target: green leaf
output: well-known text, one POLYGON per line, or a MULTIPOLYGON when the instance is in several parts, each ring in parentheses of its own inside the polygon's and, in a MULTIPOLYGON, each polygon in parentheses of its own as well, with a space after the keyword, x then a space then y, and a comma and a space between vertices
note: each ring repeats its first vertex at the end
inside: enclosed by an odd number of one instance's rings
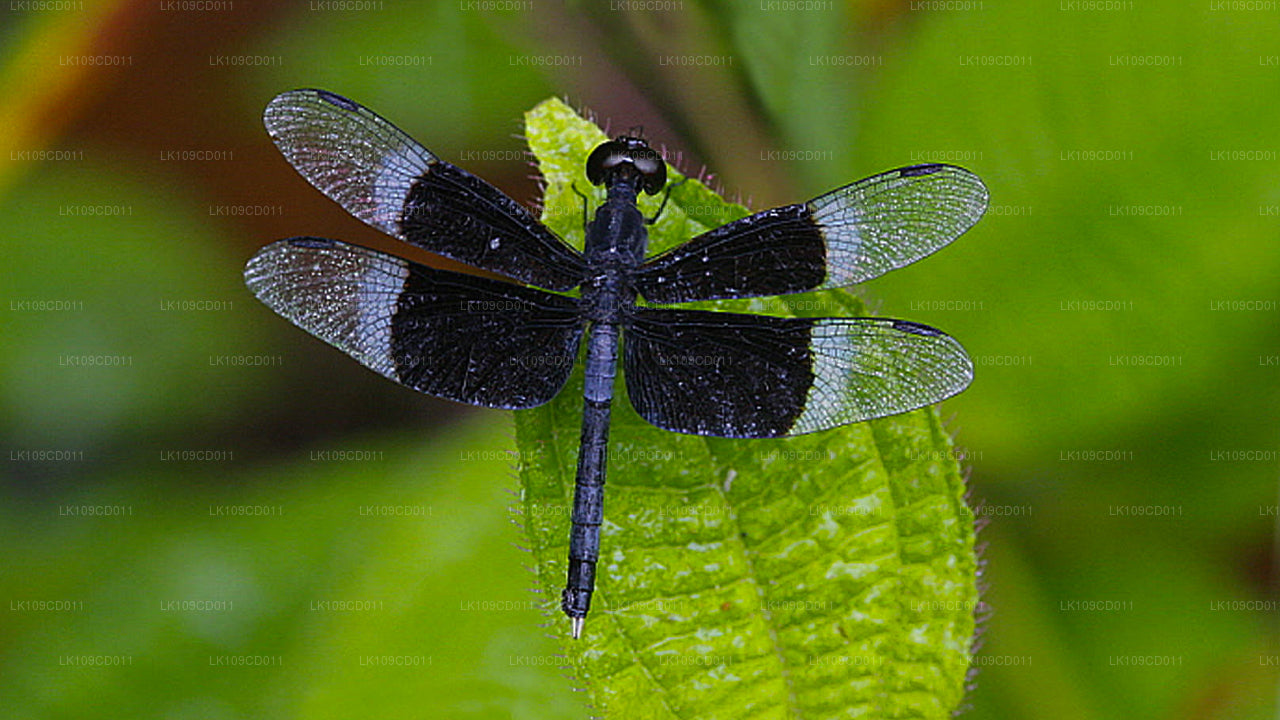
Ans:
MULTIPOLYGON (((543 408, 516 413, 524 524, 541 588, 578 682, 586 687, 595 710, 606 717, 673 718, 949 717, 964 697, 977 599, 973 520, 952 442, 933 408, 797 438, 739 441, 668 433, 646 424, 631 409, 621 379, 616 386, 598 584, 582 640, 568 640, 568 621, 559 613, 558 600, 564 582, 581 407, 581 373, 557 399, 543 408)), ((559 101, 549 99, 527 114, 527 136, 548 184, 543 218, 560 234, 581 242, 583 204, 571 187, 590 188, 581 172, 587 153, 606 136, 559 101)), ((650 250, 660 250, 749 211, 723 201, 698 181, 677 186, 661 219, 651 230, 650 250)), ((718 303, 720 309, 811 315, 855 315, 862 305, 846 293, 830 292, 793 298, 718 303)), ((654 212, 661 196, 641 201, 646 213, 654 212)))

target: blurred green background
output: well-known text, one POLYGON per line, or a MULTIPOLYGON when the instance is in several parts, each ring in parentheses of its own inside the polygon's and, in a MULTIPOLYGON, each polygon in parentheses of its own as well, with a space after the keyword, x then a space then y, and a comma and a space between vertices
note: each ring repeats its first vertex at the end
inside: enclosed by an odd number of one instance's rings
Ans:
POLYGON ((301 233, 343 238, 442 266, 448 263, 391 243, 313 190, 279 156, 260 125, 261 108, 277 92, 302 86, 337 90, 387 116, 434 151, 532 204, 539 194, 519 136, 523 111, 556 94, 623 129, 639 125, 690 173, 704 167, 756 209, 793 202, 890 167, 940 160, 970 167, 990 186, 989 215, 950 249, 859 290, 882 314, 934 324, 962 340, 979 366, 975 385, 943 408, 968 455, 989 606, 967 718, 1275 718, 1280 663, 1275 567, 1280 393, 1280 17, 1275 2, 796 2, 161 2, 12 3, 0 10, 0 540, 0 716, 7 718, 585 717, 581 697, 563 677, 513 524, 512 419, 405 392, 296 330, 253 301, 240 280, 244 260, 268 241, 301 233))

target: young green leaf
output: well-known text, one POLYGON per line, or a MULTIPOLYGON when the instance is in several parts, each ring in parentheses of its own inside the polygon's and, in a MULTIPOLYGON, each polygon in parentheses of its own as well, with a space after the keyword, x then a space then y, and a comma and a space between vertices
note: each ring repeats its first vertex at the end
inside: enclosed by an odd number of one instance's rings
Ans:
MULTIPOLYGON (((673 718, 948 717, 963 699, 977 599, 973 520, 953 445, 933 408, 782 440, 732 440, 682 435, 650 427, 631 410, 621 376, 615 389, 602 543, 596 590, 582 640, 572 641, 557 604, 565 575, 582 398, 580 370, 556 400, 541 408, 516 413, 524 523, 538 581, 578 682, 586 686, 596 713, 617 718, 673 718)), ((558 100, 548 100, 526 114, 527 137, 547 183, 543 221, 580 247, 585 209, 576 189, 598 202, 602 196, 583 176, 585 157, 606 135, 558 100)), ((691 179, 675 187, 659 222, 650 228, 650 251, 659 251, 749 212, 691 179)), ((850 316, 864 314, 860 303, 845 292, 829 292, 790 298, 716 303, 718 309, 777 314, 850 316)), ((662 199, 642 197, 641 208, 651 215, 662 199)))

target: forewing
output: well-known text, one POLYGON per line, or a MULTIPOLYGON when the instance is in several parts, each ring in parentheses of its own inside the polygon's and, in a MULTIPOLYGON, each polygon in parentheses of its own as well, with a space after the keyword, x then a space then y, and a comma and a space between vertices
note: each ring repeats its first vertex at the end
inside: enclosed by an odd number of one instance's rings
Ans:
POLYGON ((778 295, 853 285, 919 260, 950 243, 978 221, 987 208, 988 192, 979 178, 968 170, 951 165, 933 164, 901 168, 864 179, 804 203, 767 210, 721 226, 648 260, 637 274, 637 287, 646 300, 657 303, 778 295))
POLYGON ((296 90, 280 94, 265 107, 264 126, 287 160, 313 185, 362 221, 406 242, 471 265, 552 290, 566 291, 581 283, 585 271, 582 256, 539 223, 523 206, 480 178, 433 155, 394 125, 353 101, 323 90, 296 90))
POLYGON ((630 401, 642 418, 659 427, 683 433, 740 438, 758 438, 797 435, 914 410, 940 401, 962 391, 973 379, 973 364, 957 340, 931 327, 911 322, 882 318, 788 318, 699 311, 639 309, 623 336, 625 377, 630 401))
POLYGON ((499 281, 434 269, 361 247, 321 238, 293 238, 268 245, 249 261, 245 273, 247 286, 262 302, 300 328, 343 351, 374 371, 415 390, 455 401, 492 408, 517 409, 533 407, 551 400, 563 387, 573 367, 583 326, 575 299, 499 281))

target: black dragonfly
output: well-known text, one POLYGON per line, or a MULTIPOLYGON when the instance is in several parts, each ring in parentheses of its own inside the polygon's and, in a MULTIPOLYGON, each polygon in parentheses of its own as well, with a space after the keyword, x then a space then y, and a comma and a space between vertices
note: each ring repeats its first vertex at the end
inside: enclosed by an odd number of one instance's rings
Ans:
POLYGON ((244 273, 249 290, 279 315, 395 382, 437 397, 489 408, 522 409, 548 403, 566 383, 586 334, 584 409, 574 498, 568 576, 561 606, 578 638, 590 606, 599 549, 610 413, 620 343, 630 405, 648 422, 670 431, 733 438, 771 438, 802 434, 918 409, 961 392, 972 381, 973 364, 957 340, 927 325, 886 318, 791 318, 640 306, 637 295, 654 304, 789 294, 853 285, 921 259, 948 244, 980 220, 989 196, 979 177, 960 167, 938 164, 904 167, 867 178, 802 203, 767 210, 713 229, 661 254, 646 258, 647 220, 636 205, 640 193, 658 194, 666 185, 666 164, 641 138, 622 136, 595 147, 586 164, 586 178, 608 192, 586 229, 582 253, 561 240, 518 203, 483 180, 436 156, 372 111, 332 92, 308 89, 281 93, 265 108, 264 125, 284 156, 310 183, 359 219, 409 244, 512 279, 519 284, 431 268, 366 248, 329 239, 297 237, 269 244, 250 260, 244 273))

